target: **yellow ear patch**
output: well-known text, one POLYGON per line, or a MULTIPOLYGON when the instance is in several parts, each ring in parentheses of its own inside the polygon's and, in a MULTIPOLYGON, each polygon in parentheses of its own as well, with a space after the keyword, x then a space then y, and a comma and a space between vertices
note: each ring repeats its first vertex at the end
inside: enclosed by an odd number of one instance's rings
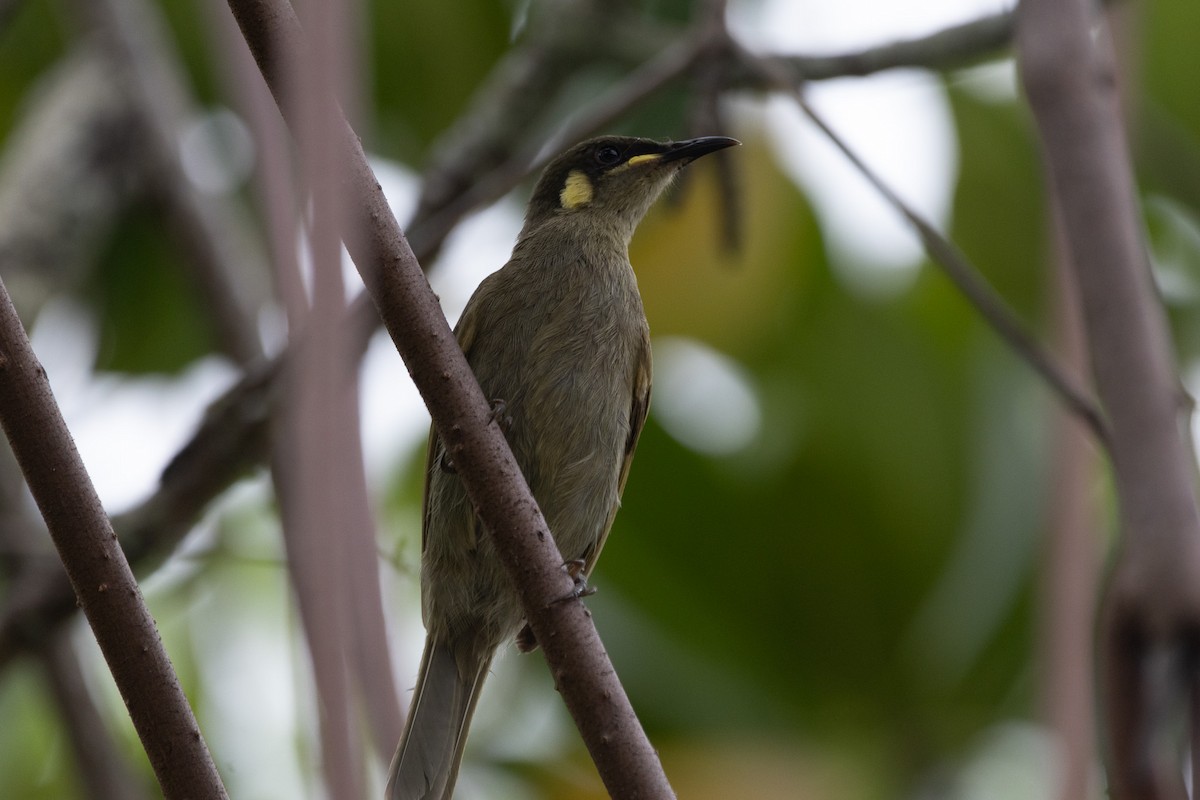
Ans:
POLYGON ((579 170, 572 170, 568 174, 563 188, 560 193, 560 202, 563 209, 573 210, 587 205, 593 200, 593 185, 585 173, 579 170))

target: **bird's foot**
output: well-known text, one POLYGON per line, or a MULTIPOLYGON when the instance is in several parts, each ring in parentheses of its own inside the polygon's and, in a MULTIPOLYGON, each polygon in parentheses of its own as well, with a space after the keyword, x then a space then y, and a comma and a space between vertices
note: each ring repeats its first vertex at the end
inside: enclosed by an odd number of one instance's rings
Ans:
POLYGON ((562 567, 574 583, 572 592, 552 602, 557 603, 566 602, 595 594, 597 590, 587 584, 586 567, 586 561, 582 559, 573 559, 564 563, 562 567))
POLYGON ((516 639, 516 645, 520 653, 530 653, 537 649, 538 643, 536 636, 529 625, 526 623, 518 633, 516 639))
POLYGON ((498 425, 502 432, 507 432, 513 422, 513 418, 506 414, 507 408, 507 404, 505 400, 501 398, 496 398, 491 401, 491 411, 489 417, 489 423, 494 423, 498 425))
MULTIPOLYGON (((585 573, 586 561, 582 559, 574 559, 563 563, 562 568, 571 577, 574 585, 570 593, 553 601, 552 604, 557 604, 596 594, 596 589, 588 585, 585 573)), ((531 627, 526 623, 518 633, 516 637, 516 646, 521 653, 528 653, 538 648, 538 641, 531 627)))
POLYGON ((437 460, 437 462, 441 470, 450 474, 456 474, 457 470, 453 461, 450 457, 448 451, 442 448, 440 455, 437 460))

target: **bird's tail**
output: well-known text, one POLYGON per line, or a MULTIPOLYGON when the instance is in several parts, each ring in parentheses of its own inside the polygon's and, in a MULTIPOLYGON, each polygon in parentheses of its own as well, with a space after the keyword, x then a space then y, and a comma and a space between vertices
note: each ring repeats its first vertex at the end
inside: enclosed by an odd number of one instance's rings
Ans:
POLYGON ((451 800, 464 748, 468 727, 492 659, 491 648, 471 649, 461 664, 450 644, 428 636, 404 732, 391 764, 386 794, 387 800, 451 800))

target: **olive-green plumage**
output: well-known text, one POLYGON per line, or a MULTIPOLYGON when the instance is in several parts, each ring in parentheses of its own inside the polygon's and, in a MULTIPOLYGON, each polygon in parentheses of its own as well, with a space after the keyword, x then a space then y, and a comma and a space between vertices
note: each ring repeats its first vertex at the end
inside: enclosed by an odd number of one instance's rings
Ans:
MULTIPOLYGON (((668 144, 628 137, 601 137, 571 148, 547 165, 531 197, 524 224, 509 263, 483 281, 467 305, 454 332, 486 397, 503 401, 505 435, 565 560, 582 560, 589 574, 612 524, 650 399, 651 359, 648 327, 627 249, 636 226, 660 193, 689 161, 737 142, 721 136, 668 144)), ((422 603, 427 639, 405 731, 391 765, 388 800, 450 800, 470 719, 495 651, 522 628, 523 612, 502 566, 435 434, 431 434, 426 472, 422 572, 422 603)))

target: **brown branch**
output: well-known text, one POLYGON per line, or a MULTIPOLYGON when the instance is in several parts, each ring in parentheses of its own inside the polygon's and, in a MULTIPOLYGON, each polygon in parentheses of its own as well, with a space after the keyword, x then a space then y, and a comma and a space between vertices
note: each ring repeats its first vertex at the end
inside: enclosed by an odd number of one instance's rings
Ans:
POLYGON ((1114 798, 1185 798, 1177 749, 1163 746, 1172 722, 1170 711, 1192 705, 1183 696, 1185 681, 1157 665, 1181 665, 1185 656, 1194 657, 1200 625, 1200 517, 1194 492, 1195 463, 1182 435, 1177 376, 1164 311, 1154 289, 1137 210, 1131 166, 1117 108, 1111 52, 1105 28, 1093 39, 1097 21, 1087 0, 1027 0, 1020 5, 1017 32, 1018 63, 1042 145, 1050 189, 1063 221, 1081 299, 1095 382, 1110 424, 1110 449, 1122 531, 1121 550, 1105 600, 1100 631, 1104 702, 1107 708, 1110 791, 1114 798))
POLYGON ((44 370, 37 360, 5 288, 0 283, 0 420, 121 694, 166 798, 226 798, 225 790, 136 583, 52 395, 44 370))
POLYGON ((389 650, 384 604, 380 583, 375 519, 372 513, 363 462, 357 376, 352 370, 346 385, 349 389, 335 422, 345 429, 340 435, 347 446, 338 451, 337 456, 341 461, 334 469, 339 481, 333 492, 340 504, 343 523, 342 537, 351 541, 346 548, 346 566, 349 595, 346 608, 351 651, 347 657, 357 683, 357 699, 364 708, 378 756, 383 763, 389 763, 403 728, 403 716, 389 650))
MULTIPOLYGON (((414 256, 385 201, 352 129, 342 120, 337 150, 352 203, 347 245, 388 330, 432 414, 436 428, 454 458, 459 473, 518 590, 530 624, 610 794, 617 798, 674 796, 662 768, 629 703, 582 602, 554 602, 571 591, 571 580, 561 568, 562 558, 497 425, 414 256)), ((230 6, 278 102, 286 75, 280 70, 289 61, 281 55, 288 48, 299 48, 303 36, 288 3, 269 0, 231 0, 230 6)))
MULTIPOLYGON (((797 86, 804 81, 831 79, 842 77, 863 76, 896 68, 923 68, 935 70, 947 70, 969 66, 991 56, 1000 54, 1011 44, 1013 28, 1013 12, 1005 11, 965 23, 955 25, 929 35, 894 42, 853 52, 823 56, 770 56, 776 67, 786 71, 797 86)), ((757 83, 752 70, 741 76, 751 83, 757 83)))
POLYGON ((532 5, 527 28, 519 44, 507 53, 475 92, 466 111, 440 137, 430 157, 428 179, 424 182, 415 217, 419 220, 439 213, 516 147, 528 141, 533 121, 542 119, 551 101, 580 67, 602 56, 608 45, 607 32, 615 32, 618 22, 628 16, 597 0, 562 0, 558 2, 532 5))
POLYGON ((497 162, 483 177, 464 187, 459 195, 445 203, 439 210, 430 213, 419 211, 412 221, 410 237, 414 251, 423 258, 434 250, 429 241, 443 239, 457 222, 476 208, 498 200, 565 147, 602 131, 649 98, 687 73, 705 53, 711 41, 711 31, 705 26, 699 26, 632 71, 625 79, 608 90, 572 120, 545 139, 535 137, 532 142, 514 141, 508 150, 508 157, 497 162))

